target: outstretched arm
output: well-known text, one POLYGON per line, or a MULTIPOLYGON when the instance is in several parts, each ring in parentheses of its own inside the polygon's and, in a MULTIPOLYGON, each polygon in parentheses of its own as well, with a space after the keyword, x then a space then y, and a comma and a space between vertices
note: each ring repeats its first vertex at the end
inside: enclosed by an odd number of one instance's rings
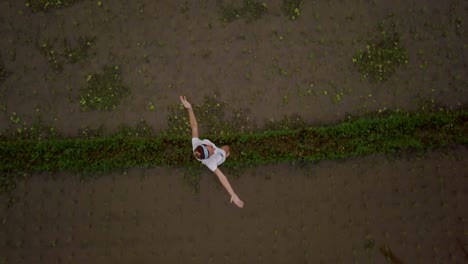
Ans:
POLYGON ((197 121, 194 114, 191 104, 187 101, 185 96, 180 96, 180 98, 181 102, 188 111, 189 115, 191 129, 192 131, 192 138, 198 138, 198 126, 197 121))
POLYGON ((234 202, 237 207, 241 208, 244 206, 244 202, 239 199, 239 198, 233 190, 227 178, 219 169, 220 168, 216 168, 216 169, 214 172, 218 177, 220 181, 223 186, 231 196, 231 203, 234 202))

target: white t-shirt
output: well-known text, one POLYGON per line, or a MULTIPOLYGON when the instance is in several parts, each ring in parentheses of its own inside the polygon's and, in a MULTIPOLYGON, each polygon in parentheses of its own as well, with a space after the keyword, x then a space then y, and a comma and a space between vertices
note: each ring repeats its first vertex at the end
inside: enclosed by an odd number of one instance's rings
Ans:
POLYGON ((202 159, 204 160, 197 159, 203 164, 207 166, 211 171, 215 171, 218 165, 220 165, 224 162, 226 158, 226 154, 225 151, 219 148, 213 143, 207 139, 201 140, 198 138, 192 138, 192 145, 193 151, 200 145, 204 144, 213 146, 215 150, 212 156, 211 156, 207 159, 202 159))

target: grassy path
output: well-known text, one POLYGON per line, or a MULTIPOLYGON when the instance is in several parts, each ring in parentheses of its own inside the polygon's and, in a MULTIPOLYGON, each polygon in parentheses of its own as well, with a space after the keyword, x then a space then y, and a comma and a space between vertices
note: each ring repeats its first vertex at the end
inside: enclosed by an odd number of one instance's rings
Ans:
MULTIPOLYGON (((424 150, 454 144, 468 144, 467 128, 468 124, 468 114, 463 111, 458 112, 443 112, 408 115, 409 114, 397 113, 381 118, 363 118, 333 126, 305 128, 291 131, 268 131, 234 135, 210 137, 214 142, 231 145, 236 152, 230 163, 234 165, 246 164, 257 165, 275 162, 298 160, 313 161, 329 159, 338 159, 380 153, 393 153, 400 150, 424 150)), ((0 142, 0 150, 2 157, 0 164, 0 171, 30 170, 35 171, 49 171, 66 170, 76 172, 104 172, 135 167, 180 166, 190 164, 193 160, 190 154, 190 138, 186 137, 164 135, 159 137, 149 138, 127 138, 120 136, 86 139, 9 140, 0 142)))
MULTIPOLYGON (((440 111, 442 112, 413 114, 395 113, 386 117, 369 117, 325 127, 312 127, 295 130, 268 131, 208 137, 217 144, 229 144, 233 150, 233 155, 224 167, 234 174, 242 168, 286 161, 313 162, 321 160, 339 159, 380 153, 391 154, 406 150, 427 150, 454 144, 468 144, 468 115, 465 111, 453 112, 440 111)), ((189 137, 173 136, 167 133, 157 137, 128 138, 121 135, 89 139, 57 138, 34 140, 4 140, 0 142, 0 151, 1 155, 0 168, 2 175, 0 182, 2 193, 14 189, 18 177, 26 172, 44 172, 67 171, 84 174, 106 173, 118 170, 124 170, 134 167, 185 167, 188 171, 186 179, 189 184, 198 190, 199 182, 198 172, 200 165, 190 154, 191 150, 189 137)))

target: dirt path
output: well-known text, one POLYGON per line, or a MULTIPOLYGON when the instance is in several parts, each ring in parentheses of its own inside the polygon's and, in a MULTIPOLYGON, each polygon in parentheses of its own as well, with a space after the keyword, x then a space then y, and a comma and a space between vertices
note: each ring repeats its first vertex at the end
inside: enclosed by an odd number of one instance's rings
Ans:
POLYGON ((415 155, 394 159, 379 157, 358 158, 340 162, 323 162, 307 168, 288 165, 267 166, 249 170, 237 180, 230 180, 247 206, 241 210, 227 204, 228 196, 209 172, 203 173, 200 194, 193 195, 183 183, 181 171, 160 169, 145 170, 135 169, 124 175, 111 175, 83 183, 74 176, 63 173, 55 175, 56 181, 45 175, 37 175, 22 184, 14 193, 20 200, 12 209, 1 208, 0 245, 0 263, 321 263, 385 263, 379 248, 386 246, 405 263, 463 263, 464 255, 457 243, 458 238, 466 248, 468 188, 468 175, 465 167, 468 161, 467 148, 459 148, 446 151, 440 151, 420 157, 415 155))

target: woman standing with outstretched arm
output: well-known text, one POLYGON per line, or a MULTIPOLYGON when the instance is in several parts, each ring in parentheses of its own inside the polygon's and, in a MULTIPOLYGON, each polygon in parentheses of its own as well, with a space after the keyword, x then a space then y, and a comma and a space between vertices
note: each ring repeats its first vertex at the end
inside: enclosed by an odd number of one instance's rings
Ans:
POLYGON ((224 146, 219 148, 214 144, 210 141, 206 139, 202 140, 199 139, 198 130, 198 124, 193 111, 191 104, 187 101, 185 96, 180 96, 180 99, 185 108, 188 110, 192 134, 192 143, 193 153, 196 159, 203 163, 205 165, 212 171, 213 171, 231 197, 230 201, 240 208, 244 207, 244 202, 239 199, 239 198, 232 188, 226 176, 219 170, 218 165, 221 165, 226 159, 229 156, 230 152, 229 146, 224 146))

